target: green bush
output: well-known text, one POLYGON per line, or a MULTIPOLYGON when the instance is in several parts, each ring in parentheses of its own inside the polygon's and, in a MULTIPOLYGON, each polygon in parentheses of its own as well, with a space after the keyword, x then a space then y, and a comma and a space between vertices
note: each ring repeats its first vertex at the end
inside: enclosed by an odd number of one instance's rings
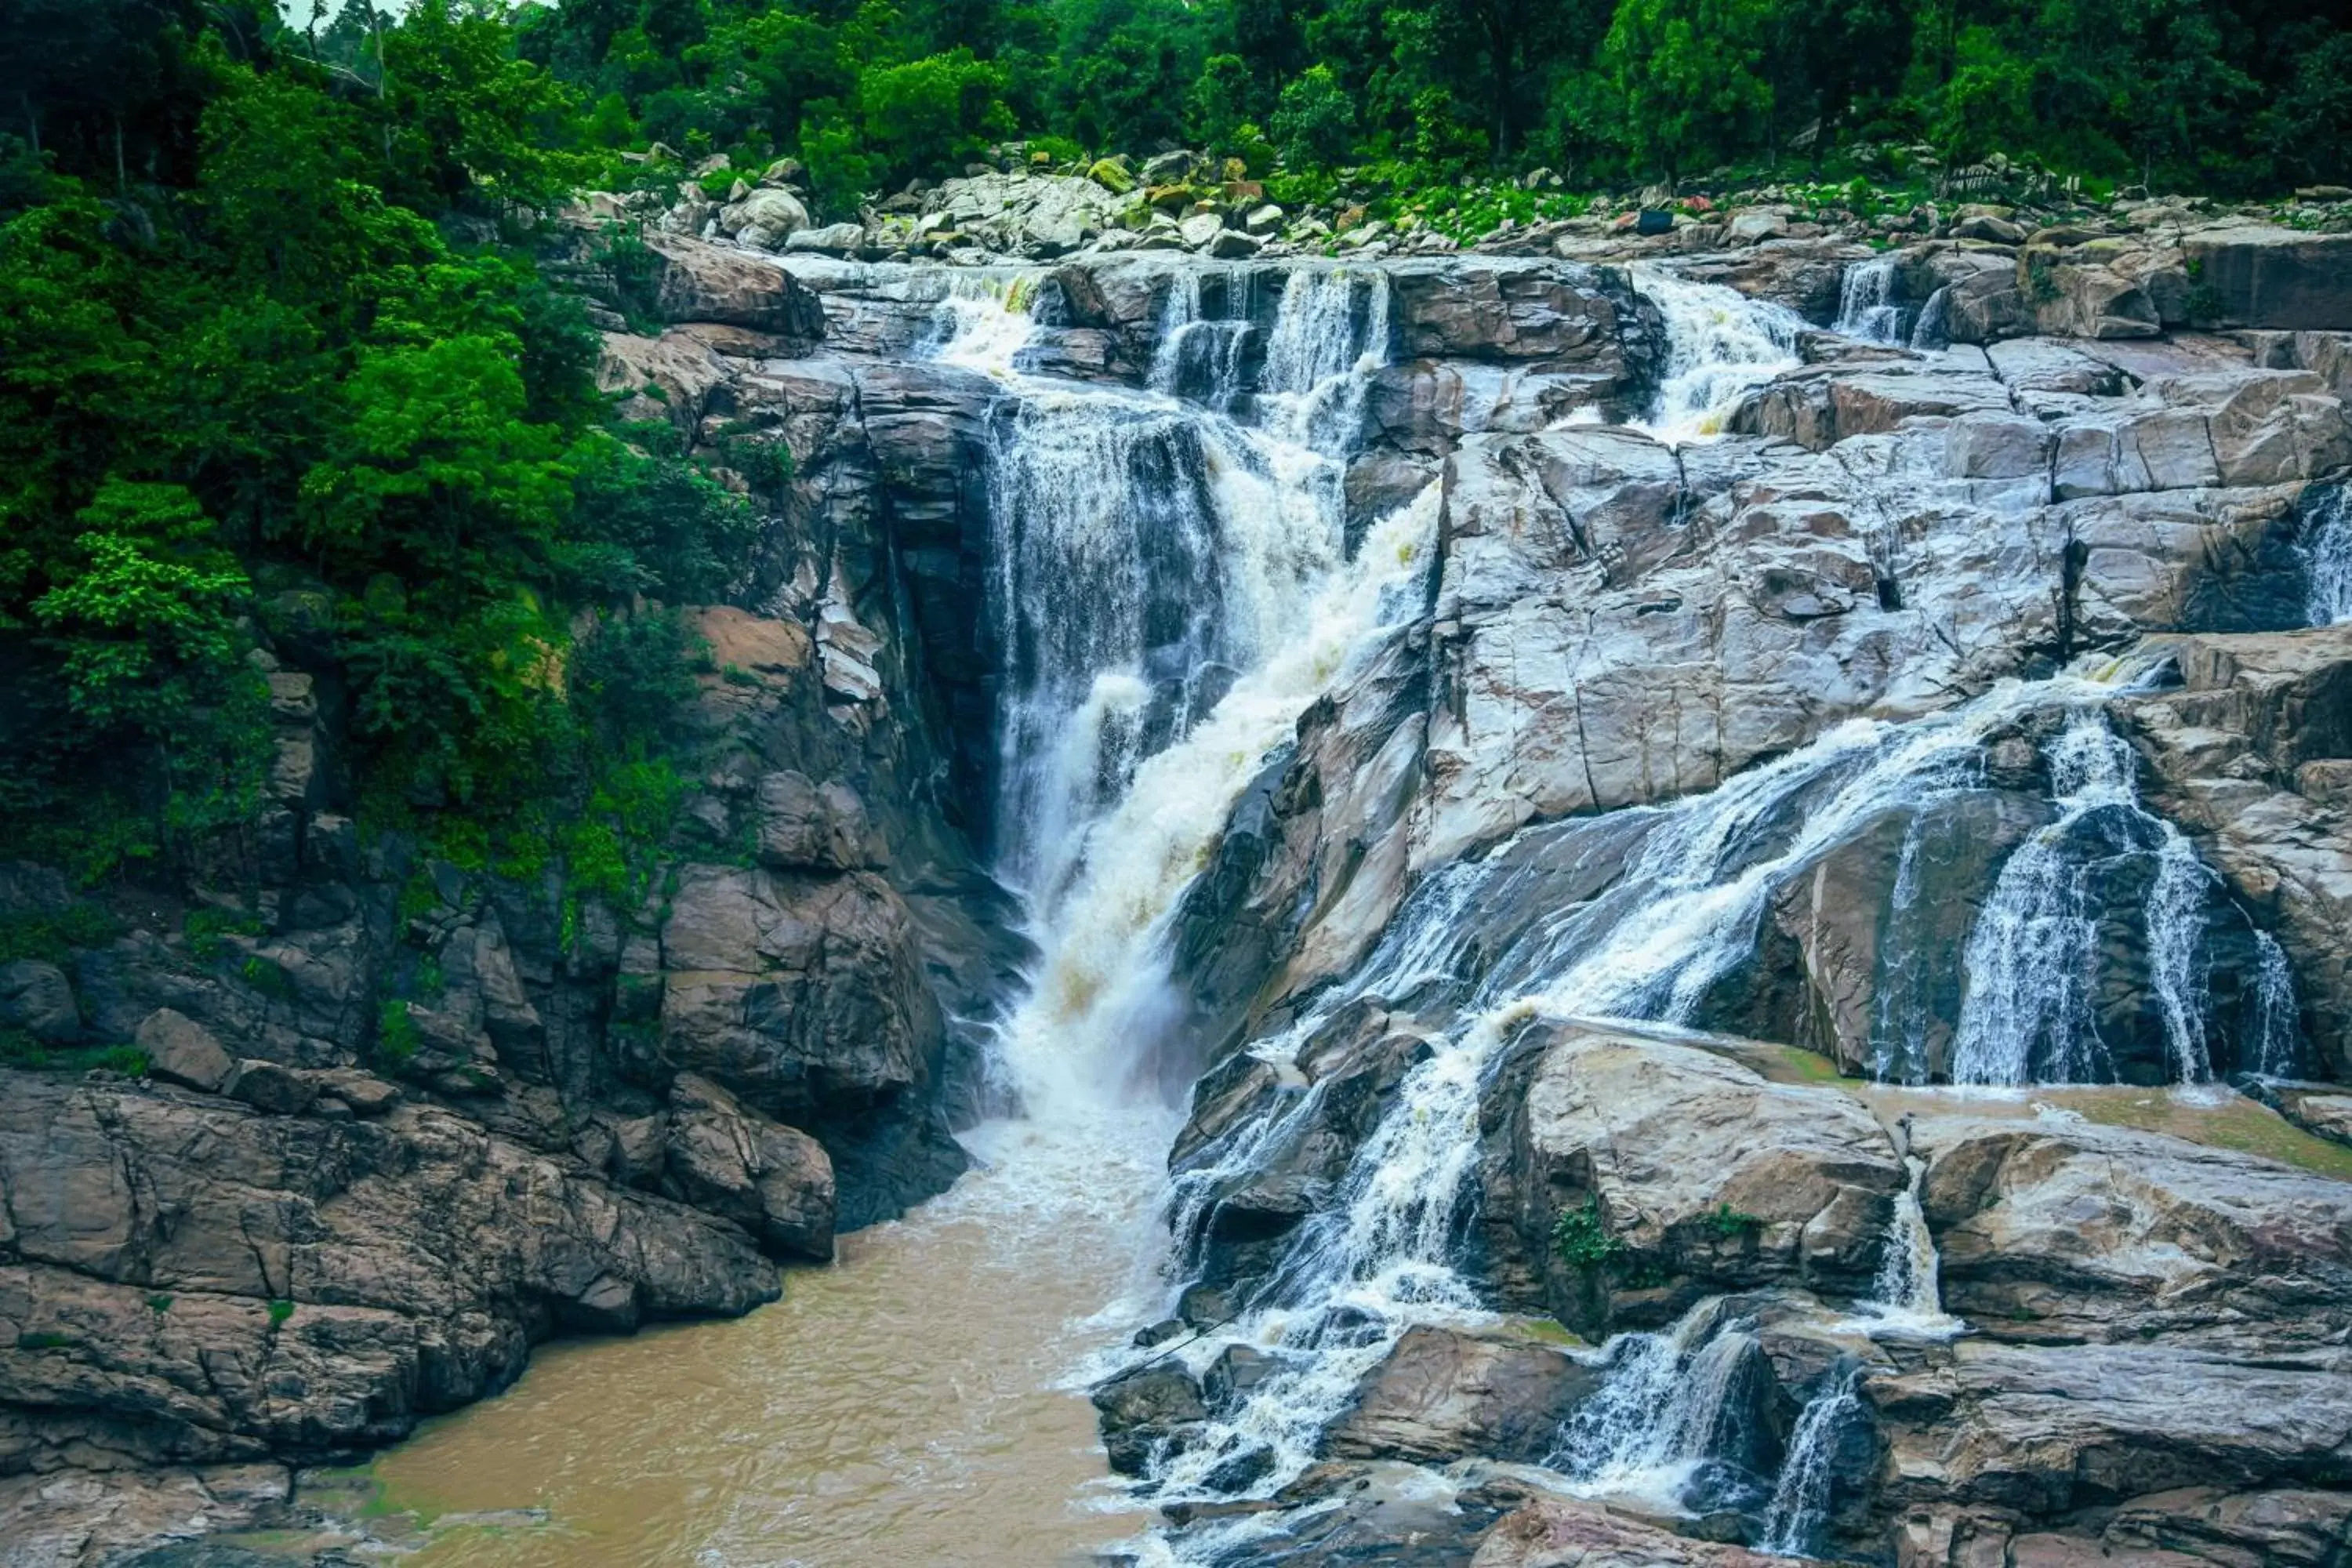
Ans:
POLYGON ((1590 1194, 1582 1207, 1562 1209, 1555 1218, 1553 1242, 1562 1260, 1574 1268, 1586 1273, 1596 1272, 1625 1254, 1625 1245, 1607 1230, 1597 1194, 1590 1194))

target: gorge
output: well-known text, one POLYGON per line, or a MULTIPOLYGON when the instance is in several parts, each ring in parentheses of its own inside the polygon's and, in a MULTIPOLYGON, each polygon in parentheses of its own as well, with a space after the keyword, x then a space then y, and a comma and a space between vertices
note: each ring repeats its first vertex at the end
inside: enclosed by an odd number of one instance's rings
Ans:
MULTIPOLYGON (((635 908, 467 871, 353 828, 334 766, 340 719, 289 642, 268 674, 281 759, 258 839, 264 920, 200 945, 162 918, 0 972, 12 1024, 141 1045, 148 1076, 5 1074, 0 1162, 0 1563, 250 1563, 422 1548, 421 1562, 1745 1564, 1783 1556, 1927 1566, 2336 1563, 2352 1540, 2352 243, 2235 230, 2041 245, 1609 242, 1607 252, 1222 261, 1136 250, 980 268, 758 254, 660 235, 653 332, 584 243, 565 276, 605 306, 604 387, 691 445, 771 443, 791 467, 728 602, 701 608, 697 772, 660 872, 635 908), (439 1502, 395 1529, 338 1468, 514 1380, 537 1341, 749 1312, 561 1353, 380 1462, 383 1497, 439 1502)), ((52 869, 0 868, 0 909, 61 919, 78 897, 52 869)))

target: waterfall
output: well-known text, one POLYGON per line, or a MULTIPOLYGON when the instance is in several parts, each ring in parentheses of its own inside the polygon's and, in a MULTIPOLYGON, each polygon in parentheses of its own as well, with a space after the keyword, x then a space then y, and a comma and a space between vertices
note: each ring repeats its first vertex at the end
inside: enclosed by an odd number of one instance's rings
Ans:
POLYGON ((1915 352, 1927 353, 1939 352, 1948 347, 1949 286, 1938 286, 1929 294, 1912 329, 1906 346, 1915 352))
MULTIPOLYGON (((1901 724, 1853 720, 1704 795, 1523 831, 1477 861, 1454 865, 1415 889, 1358 973, 1319 994, 1288 1027, 1251 1051, 1286 1068, 1321 1026, 1355 1001, 1417 994, 1417 1011, 1451 1001, 1456 1017, 1406 1074, 1372 1132, 1359 1145, 1329 1205, 1304 1220, 1224 1339, 1274 1351, 1281 1368, 1151 1479, 1160 1496, 1199 1495, 1222 1463, 1264 1448, 1273 1457, 1254 1493, 1270 1495, 1312 1462, 1320 1433, 1345 1406, 1360 1378, 1412 1325, 1476 1321, 1478 1296, 1458 1268, 1478 1157, 1480 1090, 1503 1047, 1534 1016, 1689 1023, 1716 984, 1752 958, 1773 900, 1830 850, 1894 814, 1919 814, 1981 784, 1985 741, 2041 710, 2085 709, 2113 695, 2113 688, 2066 676, 2041 683, 2006 683, 1959 708, 1901 724), (1602 835, 1626 850, 1622 869, 1594 895, 1547 909, 1517 931, 1487 930, 1480 911, 1510 908, 1545 861, 1602 835)), ((2148 923, 2156 949, 2159 987, 2178 991, 2197 935, 2187 922, 2209 877, 2179 835, 2140 811, 2129 792, 2128 751, 2093 717, 2077 717, 2051 747, 2062 822, 2104 814, 2130 827, 2134 847, 2158 856, 2148 923)), ((1968 1062, 1985 1058, 1992 999, 2029 994, 2013 978, 2053 988, 2065 1009, 2088 987, 2079 930, 2038 915, 2021 881, 2036 880, 2031 845, 2013 855, 1969 944, 1970 990, 1981 1012, 1968 1062)), ((1223 1132, 1177 1181, 1178 1236, 1196 1236, 1221 1183, 1239 1176, 1314 1113, 1315 1088, 1223 1132)), ((1895 1254, 1867 1317, 1874 1329, 1926 1336, 1951 1331, 1937 1304, 1933 1252, 1912 1191, 1897 1203, 1895 1254)), ((2178 994, 2166 1020, 2197 1016, 2194 998, 2178 994)), ((2063 832, 2045 855, 2069 866, 2063 832)))
POLYGON ((1670 352, 1651 417, 1635 426, 1663 441, 1677 445, 1715 436, 1748 391, 1800 364, 1795 345, 1807 322, 1794 311, 1769 301, 1752 300, 1727 287, 1692 281, 1653 268, 1635 268, 1634 288, 1659 309, 1667 329, 1670 352))
POLYGON ((1905 1191, 1895 1196, 1879 1267, 1867 1300, 1857 1303, 1855 1325, 1872 1335, 1910 1339, 1948 1339, 1964 1331, 1965 1324, 1943 1312, 1940 1298, 1938 1256, 1918 1197, 1927 1165, 1923 1158, 1906 1154, 1908 1178, 1905 1191))
POLYGON ((1846 1373, 1807 1403, 1793 1431, 1778 1484, 1767 1510, 1758 1550, 1769 1554, 1797 1557, 1809 1555, 1814 1540, 1828 1514, 1837 1444, 1845 1425, 1861 1414, 1858 1369, 1846 1373))
MULTIPOLYGON (((1283 1365, 1195 1445, 1152 1477, 1162 1496, 1197 1494, 1224 1461, 1262 1448, 1274 1458, 1255 1492, 1275 1491, 1312 1462, 1321 1432, 1345 1405, 1360 1378, 1411 1325, 1476 1321, 1477 1294, 1458 1270, 1465 1211, 1477 1163, 1479 1096, 1491 1062, 1519 1025, 1537 1015, 1686 1021, 1711 985, 1753 952, 1758 922, 1778 889, 1866 823, 1974 784, 1984 735, 2052 697, 2053 687, 2010 684, 1964 708, 1902 726, 1858 720, 1706 795, 1613 815, 1637 830, 1641 842, 1616 884, 1591 900, 1554 911, 1496 952, 1484 979, 1461 996, 1462 1017, 1404 1077, 1381 1119, 1355 1152, 1331 1205, 1305 1221, 1228 1337, 1276 1352, 1283 1365)), ((1477 861, 1451 867, 1413 891, 1357 975, 1324 992, 1288 1030, 1253 1047, 1264 1059, 1286 1064, 1326 1021, 1354 1000, 1402 994, 1430 979, 1460 973, 1465 952, 1483 940, 1473 911, 1501 900, 1521 866, 1508 843, 1477 861)), ((1265 1119, 1294 1125, 1309 1113, 1313 1089, 1226 1133, 1178 1184, 1179 1237, 1192 1233, 1218 1178, 1241 1172, 1277 1138, 1265 1119)))
POLYGON ((1906 825, 1890 898, 1884 953, 1874 995, 1869 1075, 1876 1081, 1925 1081, 1930 1014, 1927 996, 1913 973, 1921 958, 1912 928, 1914 913, 1919 910, 1920 862, 1926 840, 1924 818, 1915 814, 1906 825))
POLYGON ((1545 1464, 1570 1479, 1570 1489, 1582 1495, 1633 1499, 1670 1512, 1684 1508, 1688 1489, 1702 1464, 1727 1447, 1738 1382, 1752 1367, 1758 1343, 1745 1325, 1722 1325, 1717 1302, 1701 1302, 1667 1331, 1615 1335, 1594 1360, 1610 1369, 1603 1384, 1564 1424, 1559 1443, 1545 1464))
POLYGON ((2306 610, 2311 626, 2325 626, 2352 622, 2352 486, 2337 486, 2309 504, 2303 524, 2301 548, 2308 583, 2306 610))
MULTIPOLYGON (((1353 566, 1341 559, 1340 465, 1352 433, 1293 415, 1294 408, 1343 405, 1385 352, 1385 281, 1323 271, 1286 289, 1273 336, 1286 357, 1262 395, 1268 416, 1251 425, 1177 393, 1195 384, 1169 366, 1203 319, 1200 274, 1189 268, 1172 279, 1151 389, 1082 386, 1024 374, 1017 366, 1030 330, 1022 284, 965 283, 941 305, 937 360, 993 374, 1008 390, 991 420, 989 622, 1000 671, 994 842, 1001 878, 1026 895, 1040 957, 1026 995, 997 1031, 994 1068, 1029 1114, 1029 1131, 1096 1123, 1130 1105, 1170 1013, 1162 926, 1265 752, 1289 737, 1298 716, 1413 595, 1398 592, 1419 573, 1434 521, 1435 492, 1379 522, 1353 566)), ((1206 404, 1237 402, 1234 384, 1215 384, 1206 404)), ((1226 275, 1222 298, 1243 298, 1247 283, 1226 275)))
POLYGON ((1390 334, 1390 292, 1384 273, 1360 274, 1342 268, 1293 271, 1286 283, 1276 324, 1268 339, 1259 393, 1266 424, 1297 444, 1317 451, 1345 448, 1359 437, 1370 372, 1387 361, 1390 334))
MULTIPOLYGON (((1137 766, 1198 725, 1239 679, 1298 632, 1316 590, 1340 564, 1343 504, 1340 461, 1354 433, 1328 411, 1347 408, 1385 345, 1385 282, 1331 272, 1293 274, 1273 335, 1265 420, 1247 426, 1217 411, 1235 399, 1244 324, 1202 321, 1200 275, 1187 268, 1171 281, 1154 393, 1076 385, 1022 374, 1016 367, 1030 328, 1018 285, 971 284, 941 304, 944 340, 933 357, 997 376, 1013 394, 991 422, 989 623, 1000 676, 992 837, 1000 876, 1049 912, 1090 853, 1089 829, 1129 794, 1137 766), (1181 367, 1188 341, 1211 346, 1206 408, 1171 391, 1200 381, 1181 367), (1380 338, 1370 342, 1358 317, 1372 319, 1380 338)), ((1227 279, 1227 299, 1244 291, 1227 279)))
POLYGON ((1229 306, 1237 302, 1240 309, 1230 316, 1209 317, 1204 311, 1202 268, 1187 265, 1173 271, 1161 310, 1154 358, 1146 379, 1150 389, 1170 397, 1184 396, 1219 413, 1231 413, 1244 389, 1243 375, 1247 346, 1254 331, 1248 302, 1253 273, 1245 269, 1219 274, 1229 306))
POLYGON ((2060 816, 2010 855, 1970 933, 1964 960, 1968 980, 1948 1068, 1955 1083, 2107 1082, 2116 1065, 2095 1009, 2104 903, 2094 886, 2095 876, 2110 861, 2133 854, 2153 854, 2156 870, 2141 910, 2154 992, 2176 1079, 2189 1083, 2209 1078, 2203 980, 2197 964, 2210 875, 2179 831, 2140 807, 2134 781, 2136 761, 2128 744, 2094 716, 2076 718, 2045 750, 2060 816))
POLYGON ((1873 343, 1902 346, 1907 342, 1903 310, 1895 298, 1899 281, 1894 258, 1882 257, 1849 264, 1842 272, 1839 312, 1832 330, 1844 336, 1873 343))
POLYGON ((2292 1080, 2301 1073, 2300 1026, 2291 964, 2281 944, 2267 931, 2253 933, 2257 949, 2256 1001, 2258 1016, 2254 1072, 2263 1078, 2292 1080))

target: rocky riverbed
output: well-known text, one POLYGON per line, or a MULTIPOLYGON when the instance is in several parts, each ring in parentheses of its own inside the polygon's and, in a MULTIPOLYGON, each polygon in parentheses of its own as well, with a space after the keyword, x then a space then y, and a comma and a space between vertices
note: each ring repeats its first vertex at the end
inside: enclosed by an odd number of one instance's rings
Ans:
MULTIPOLYGON (((2352 237, 2186 220, 2110 234, 1952 233, 1879 253, 1834 235, 1546 236, 1541 254, 1192 258, 1076 236, 1064 259, 937 267, 651 236, 652 283, 621 281, 588 239, 554 266, 611 312, 602 378, 628 409, 715 453, 775 447, 791 468, 729 602, 706 607, 694 788, 641 904, 461 869, 354 826, 336 763, 345 719, 290 638, 269 672, 280 762, 239 860, 183 890, 96 905, 49 868, 5 867, 0 914, 38 940, 0 969, 0 1022, 56 1046, 132 1047, 137 1072, 0 1075, 0 1563, 113 1563, 221 1529, 310 1528, 341 1501, 303 1483, 514 1381, 537 1342, 753 1310, 835 1256, 835 1236, 902 1214, 992 1158, 950 1200, 1045 1171, 1008 1128, 1135 1156, 1135 1106, 1181 1105, 1163 1201, 1173 1261, 1110 1320, 1149 1242, 1126 1239, 963 1355, 1037 1356, 1036 1323, 1088 1318, 1114 1342, 1092 1364, 1108 1461, 1160 1522, 1122 1550, 1140 1562, 1748 1563, 1759 1551, 1907 1564, 2330 1562, 2352 1542, 2345 1337, 2352 1304, 2352 1193, 2340 1161, 2352 1068, 2352 237), (2059 1080, 2203 1096, 2146 1129, 2032 1098, 2059 1080)), ((765 1351, 797 1387, 835 1328, 765 1351)), ((947 1314, 987 1271, 950 1262, 929 1286, 947 1314)), ((1005 1247, 1056 1247, 1055 1227, 1004 1222, 1005 1247)), ((855 1537, 854 1489, 810 1535, 855 1537)))

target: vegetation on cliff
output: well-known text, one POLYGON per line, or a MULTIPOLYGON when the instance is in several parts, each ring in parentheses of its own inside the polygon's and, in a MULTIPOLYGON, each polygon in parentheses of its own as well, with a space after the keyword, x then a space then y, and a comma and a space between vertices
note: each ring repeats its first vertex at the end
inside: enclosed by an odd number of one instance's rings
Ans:
POLYGON ((1890 146, 1948 168, 1998 148, 2098 177, 2260 191, 2341 174, 2352 122, 2352 35, 2326 15, 2267 0, 1655 0, 1370 4, 1363 0, 562 0, 325 4, 299 27, 263 0, 11 0, 0 86, 0 798, 21 850, 100 873, 131 859, 185 859, 247 821, 272 753, 257 651, 293 652, 341 715, 352 793, 476 853, 568 851, 613 869, 614 836, 656 814, 665 698, 693 649, 655 606, 719 593, 749 508, 647 431, 616 426, 593 380, 597 341, 580 308, 531 265, 543 216, 583 184, 702 177, 722 198, 758 160, 799 158, 819 209, 834 215, 1020 136, 1045 160, 1187 142, 1306 188, 1359 166, 1402 189, 1545 166, 1554 186, 1687 176, 1722 165, 1885 169, 1890 146))
POLYGON ((358 793, 394 817, 459 805, 478 847, 597 836, 588 801, 630 792, 634 767, 659 752, 664 691, 688 652, 683 633, 646 605, 714 594, 722 546, 747 525, 741 504, 636 432, 612 427, 593 380, 597 339, 577 304, 540 279, 520 216, 564 195, 582 173, 569 90, 515 57, 505 20, 425 5, 382 33, 382 73, 361 82, 259 8, 179 0, 40 0, 9 24, 12 134, 0 142, 0 813, 12 824, 11 849, 100 873, 130 859, 212 857, 252 812, 273 753, 260 649, 289 650, 332 691, 348 728, 358 793))

